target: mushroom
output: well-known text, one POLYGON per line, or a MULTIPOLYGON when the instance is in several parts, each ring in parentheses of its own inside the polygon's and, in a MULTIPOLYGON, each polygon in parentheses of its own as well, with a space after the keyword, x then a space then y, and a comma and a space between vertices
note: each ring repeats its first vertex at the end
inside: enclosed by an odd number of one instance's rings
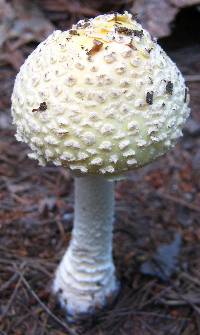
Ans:
POLYGON ((53 288, 58 295, 61 304, 72 317, 95 312, 97 308, 102 308, 115 297, 119 289, 119 283, 116 277, 112 254, 112 239, 114 204, 114 181, 122 176, 128 171, 144 166, 164 154, 173 147, 182 134, 181 129, 189 114, 188 101, 188 92, 183 78, 177 67, 150 35, 128 12, 122 14, 114 14, 102 15, 86 21, 81 20, 68 31, 56 31, 35 49, 22 66, 16 79, 12 96, 12 116, 17 129, 16 139, 29 144, 32 151, 28 156, 39 161, 40 166, 50 162, 70 170, 75 178, 75 216, 71 242, 56 272, 53 288))

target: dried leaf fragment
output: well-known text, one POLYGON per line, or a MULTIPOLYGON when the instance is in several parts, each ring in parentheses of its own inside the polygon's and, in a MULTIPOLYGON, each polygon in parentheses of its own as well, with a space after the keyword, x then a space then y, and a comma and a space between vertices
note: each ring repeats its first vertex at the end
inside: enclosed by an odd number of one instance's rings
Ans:
POLYGON ((96 53, 97 52, 102 48, 103 44, 101 41, 94 39, 93 43, 93 47, 87 52, 87 55, 92 55, 96 53))
POLYGON ((42 102, 42 104, 41 102, 39 108, 31 110, 33 111, 31 112, 36 112, 41 111, 41 112, 46 110, 47 109, 47 105, 46 102, 42 102))

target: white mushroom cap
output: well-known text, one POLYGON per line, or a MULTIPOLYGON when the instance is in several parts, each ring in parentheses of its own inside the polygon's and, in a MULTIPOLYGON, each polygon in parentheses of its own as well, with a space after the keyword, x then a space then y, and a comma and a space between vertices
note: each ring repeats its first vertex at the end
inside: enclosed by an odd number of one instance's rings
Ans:
POLYGON ((87 21, 81 20, 68 31, 56 31, 35 49, 22 66, 16 79, 12 99, 12 113, 17 129, 17 139, 28 143, 32 150, 31 157, 39 160, 40 164, 44 164, 49 161, 68 168, 79 174, 89 174, 110 176, 119 175, 126 171, 147 164, 168 151, 182 134, 181 130, 184 123, 189 114, 187 89, 180 71, 161 48, 131 15, 126 13, 103 15, 87 21))

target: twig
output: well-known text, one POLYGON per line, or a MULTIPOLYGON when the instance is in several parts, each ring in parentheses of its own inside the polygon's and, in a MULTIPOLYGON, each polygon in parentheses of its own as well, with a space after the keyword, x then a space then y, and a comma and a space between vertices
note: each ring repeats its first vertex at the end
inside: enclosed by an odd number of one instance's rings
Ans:
POLYGON ((24 321, 29 317, 32 316, 32 310, 26 313, 26 314, 19 318, 17 320, 15 323, 15 329, 17 327, 24 321))
POLYGON ((157 194, 159 196, 165 198, 181 205, 190 209, 190 210, 194 210, 195 211, 200 212, 200 207, 194 205, 189 203, 184 200, 172 195, 158 191, 157 194))
POLYGON ((2 321, 6 316, 14 300, 15 299, 18 292, 20 286, 22 282, 22 278, 20 277, 10 298, 8 302, 4 311, 0 317, 0 322, 2 322, 2 321))
POLYGON ((18 277, 18 273, 14 273, 7 282, 4 283, 0 288, 0 292, 5 291, 18 277))
POLYGON ((187 296, 180 293, 177 286, 176 285, 171 283, 171 285, 174 289, 179 299, 170 299, 168 300, 163 298, 158 300, 157 302, 158 304, 160 303, 164 305, 171 306, 185 306, 189 305, 200 317, 200 309, 197 305, 199 304, 200 300, 198 296, 192 297, 192 298, 187 296))
MULTIPOLYGON (((21 277, 20 277, 11 296, 4 311, 0 317, 0 321, 2 321, 6 316, 13 302, 16 297, 17 294, 22 281, 21 277)), ((19 269, 25 271, 26 262, 22 262, 20 265, 19 269)), ((15 271, 15 274, 19 275, 17 271, 15 271)), ((13 264, 14 268, 16 267, 16 264, 13 264)))
POLYGON ((177 300, 173 299, 175 300, 159 299, 157 302, 158 304, 177 307, 178 306, 187 306, 188 304, 188 302, 186 301, 181 300, 177 300))
MULTIPOLYGON (((150 316, 160 318, 168 320, 173 320, 177 319, 182 320, 189 320, 189 318, 175 318, 171 316, 157 313, 153 312, 149 312, 133 310, 127 308, 127 310, 120 311, 115 311, 115 314, 112 315, 112 317, 117 317, 125 315, 133 315, 150 316)), ((106 319, 110 318, 110 317, 109 313, 108 315, 101 318, 102 320, 106 320, 106 319)))
POLYGON ((148 330, 151 335, 157 335, 157 331, 153 331, 155 330, 151 328, 144 319, 144 317, 141 321, 143 326, 148 330))
MULTIPOLYGON (((160 302, 170 306, 180 306, 189 305, 200 317, 200 308, 196 305, 199 304, 199 297, 193 297, 193 299, 192 299, 186 295, 183 295, 183 294, 179 292, 179 287, 170 280, 169 282, 170 286, 174 289, 177 295, 180 299, 181 300, 171 300, 161 299, 157 301, 160 302)), ((160 269, 163 273, 163 270, 160 266, 160 269)))
POLYGON ((194 277, 189 274, 185 272, 181 272, 179 275, 179 277, 187 280, 198 286, 200 286, 200 280, 195 277, 194 277))
POLYGON ((77 332, 76 332, 68 327, 68 325, 61 320, 54 314, 51 311, 41 300, 39 297, 31 287, 28 282, 25 278, 23 274, 19 271, 18 272, 20 277, 22 281, 27 289, 35 299, 40 305, 45 312, 55 321, 67 331, 68 331, 69 335, 78 335, 77 332))

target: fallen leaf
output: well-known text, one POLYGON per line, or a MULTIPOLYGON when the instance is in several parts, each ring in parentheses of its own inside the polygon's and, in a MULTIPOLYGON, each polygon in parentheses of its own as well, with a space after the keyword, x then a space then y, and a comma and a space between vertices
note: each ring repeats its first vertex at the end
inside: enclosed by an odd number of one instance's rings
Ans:
POLYGON ((178 267, 178 257, 180 252, 181 244, 181 236, 178 232, 175 236, 175 238, 172 242, 168 244, 164 244, 160 246, 159 247, 156 252, 151 259, 146 261, 141 265, 140 270, 143 274, 153 276, 155 276, 164 281, 168 280, 176 271, 178 267))

